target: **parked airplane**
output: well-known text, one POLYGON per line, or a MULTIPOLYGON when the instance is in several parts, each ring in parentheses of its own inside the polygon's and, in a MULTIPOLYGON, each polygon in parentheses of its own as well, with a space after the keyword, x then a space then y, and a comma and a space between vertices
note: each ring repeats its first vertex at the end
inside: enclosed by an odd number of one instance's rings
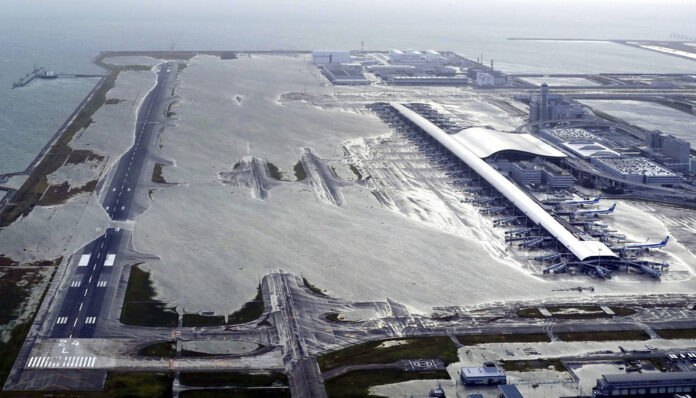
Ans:
POLYGON ((668 235, 664 240, 658 243, 633 244, 627 245, 622 248, 622 250, 637 250, 653 248, 660 248, 665 247, 669 239, 668 235))
POLYGON ((598 196, 592 199, 572 200, 568 200, 560 202, 561 205, 579 205, 594 204, 598 203, 601 198, 601 194, 598 195, 598 196))
POLYGON ((598 209, 594 210, 581 210, 574 213, 577 215, 594 215, 605 214, 609 214, 613 212, 616 206, 615 202, 610 208, 601 210, 598 209))

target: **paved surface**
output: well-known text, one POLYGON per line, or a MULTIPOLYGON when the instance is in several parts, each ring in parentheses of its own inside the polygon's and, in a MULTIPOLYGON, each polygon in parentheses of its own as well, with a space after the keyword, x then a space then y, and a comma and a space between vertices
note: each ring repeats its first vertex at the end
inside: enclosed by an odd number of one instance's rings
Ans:
MULTIPOLYGON (((102 309, 108 285, 112 282, 112 270, 123 243, 124 231, 119 228, 110 229, 96 240, 85 247, 81 254, 74 256, 77 265, 64 297, 51 332, 51 337, 73 337, 78 338, 93 337, 94 329, 102 314, 102 309)), ((156 87, 148 93, 140 107, 137 118, 134 146, 121 158, 113 174, 109 186, 105 188, 102 197, 102 205, 114 222, 127 220, 132 211, 131 207, 139 179, 144 172, 143 168, 148 154, 148 147, 155 134, 155 128, 161 117, 161 105, 174 74, 171 63, 166 63, 159 69, 156 87)))

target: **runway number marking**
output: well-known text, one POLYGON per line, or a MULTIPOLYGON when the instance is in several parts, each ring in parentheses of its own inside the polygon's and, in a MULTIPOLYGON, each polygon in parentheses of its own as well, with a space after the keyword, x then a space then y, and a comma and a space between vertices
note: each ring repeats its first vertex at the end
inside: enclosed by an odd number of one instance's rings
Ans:
POLYGON ((75 346, 79 346, 79 341, 77 340, 60 339, 58 345, 61 349, 61 354, 68 354, 70 353, 67 349, 69 345, 75 346))

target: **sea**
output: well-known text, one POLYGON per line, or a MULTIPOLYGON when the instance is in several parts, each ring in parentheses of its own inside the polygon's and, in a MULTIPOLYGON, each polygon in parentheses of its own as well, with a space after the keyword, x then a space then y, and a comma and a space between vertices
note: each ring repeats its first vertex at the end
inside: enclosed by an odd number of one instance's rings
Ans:
POLYGON ((510 41, 510 37, 572 38, 585 39, 672 39, 677 35, 696 41, 696 1, 692 0, 527 0, 490 0, 479 2, 466 0, 396 1, 337 0, 333 1, 299 0, 236 1, 232 0, 104 0, 97 2, 82 0, 3 0, 0 4, 0 174, 24 170, 97 81, 93 78, 38 80, 23 88, 11 89, 12 82, 23 76, 36 65, 61 73, 99 73, 104 72, 90 61, 102 50, 239 50, 383 49, 398 48, 452 50, 473 60, 482 56, 485 63, 493 59, 497 68, 506 72, 574 73, 617 72, 683 72, 696 74, 696 62, 606 42, 510 41))

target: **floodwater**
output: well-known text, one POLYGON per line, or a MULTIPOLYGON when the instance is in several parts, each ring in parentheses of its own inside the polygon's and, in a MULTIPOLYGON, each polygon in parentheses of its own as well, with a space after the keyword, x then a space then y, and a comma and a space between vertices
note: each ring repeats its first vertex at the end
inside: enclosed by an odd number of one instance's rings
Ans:
MULTIPOLYGON (((438 305, 470 305, 500 300, 560 297, 556 289, 592 284, 598 294, 693 292, 693 254, 676 240, 666 252, 665 259, 674 264, 674 273, 662 283, 639 276, 618 276, 606 282, 579 276, 541 277, 539 266, 530 266, 525 254, 506 247, 501 230, 494 230, 473 206, 460 204, 447 190, 434 189, 417 175, 430 173, 428 165, 412 162, 407 169, 372 156, 358 137, 391 137, 391 130, 362 106, 327 110, 302 101, 281 103, 277 100, 284 92, 320 88, 320 83, 310 72, 307 57, 258 56, 227 60, 200 55, 181 73, 177 96, 175 126, 165 130, 162 137, 163 152, 176 163, 162 171, 166 180, 180 185, 155 191, 151 208, 137 220, 133 240, 138 251, 159 256, 161 260, 150 263, 153 278, 161 300, 184 307, 189 311, 213 310, 221 314, 232 312, 254 296, 256 285, 265 273, 280 269, 303 275, 313 284, 333 295, 357 301, 393 299, 423 313, 438 305), (395 206, 384 205, 372 194, 373 187, 346 181, 340 188, 343 205, 325 200, 326 194, 307 182, 283 182, 270 189, 267 200, 254 199, 248 186, 219 176, 232 170, 233 165, 248 155, 267 159, 289 174, 307 146, 319 157, 335 162, 355 161, 375 170, 374 178, 394 200, 395 206), (358 157, 345 159, 343 145, 358 157)), ((644 239, 641 229, 646 224, 660 236, 668 232, 664 224, 645 208, 622 204, 615 217, 616 229, 636 240, 644 239), (648 222, 637 226, 631 219, 648 222)), ((489 123, 489 118, 480 118, 481 107, 474 107, 468 122, 489 123)), ((466 105, 452 109, 464 116, 466 105)))

